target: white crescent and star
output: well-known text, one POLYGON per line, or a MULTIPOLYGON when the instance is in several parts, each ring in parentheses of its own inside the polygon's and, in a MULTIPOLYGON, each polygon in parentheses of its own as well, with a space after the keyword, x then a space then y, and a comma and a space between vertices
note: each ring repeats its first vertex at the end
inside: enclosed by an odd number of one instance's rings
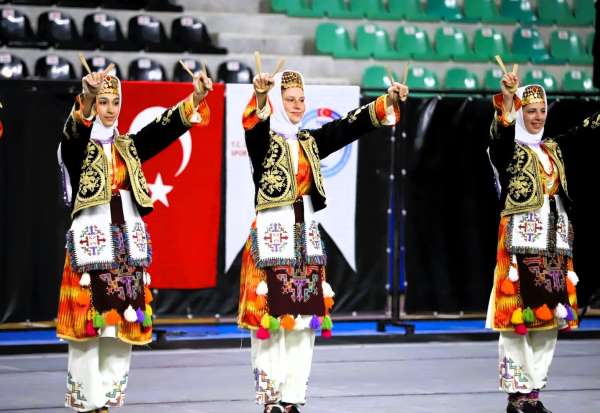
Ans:
MULTIPOLYGON (((145 109, 136 115, 130 126, 129 133, 134 134, 148 124, 155 121, 167 108, 158 106, 154 106, 145 109)), ((157 201, 161 202, 164 206, 169 207, 167 195, 175 188, 171 185, 167 185, 163 182, 161 174, 158 172, 153 183, 147 183, 151 193, 151 198, 153 203, 157 201)), ((187 131, 177 140, 180 142, 182 150, 182 160, 178 169, 174 176, 175 177, 179 176, 187 167, 191 158, 192 150, 191 132, 187 131)))

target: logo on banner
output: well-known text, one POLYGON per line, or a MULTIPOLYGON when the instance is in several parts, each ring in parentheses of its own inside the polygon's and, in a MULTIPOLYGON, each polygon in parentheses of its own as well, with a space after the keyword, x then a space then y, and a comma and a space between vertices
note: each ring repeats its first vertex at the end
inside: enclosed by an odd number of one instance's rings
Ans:
MULTIPOLYGON (((347 164, 350 158, 352 150, 352 145, 347 145, 329 156, 326 161, 321 160, 321 169, 322 175, 326 178, 334 176, 340 172, 347 164)), ((329 108, 322 107, 309 111, 304 117, 300 128, 307 129, 318 129, 330 121, 340 119, 341 115, 329 108)))
MULTIPOLYGON (((145 126, 153 122, 165 112, 166 108, 158 106, 154 106, 145 109, 136 115, 130 126, 130 133, 136 133, 145 126)), ((164 206, 169 207, 167 194, 172 191, 174 187, 163 182, 161 174, 157 172, 153 183, 147 183, 151 193, 151 198, 152 202, 160 201, 164 206)), ((192 141, 190 132, 186 131, 178 140, 181 145, 183 156, 179 167, 174 177, 179 176, 186 168, 190 161, 192 153, 192 141)))

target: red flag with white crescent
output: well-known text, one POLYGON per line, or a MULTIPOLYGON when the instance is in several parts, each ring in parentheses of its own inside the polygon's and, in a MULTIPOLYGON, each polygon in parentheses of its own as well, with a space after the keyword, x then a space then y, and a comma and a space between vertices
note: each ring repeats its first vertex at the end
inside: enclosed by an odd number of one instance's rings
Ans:
MULTIPOLYGON (((208 95, 207 102, 210 108, 210 123, 204 127, 193 127, 158 155, 142 164, 150 190, 155 210, 145 218, 151 235, 153 247, 153 263, 150 268, 153 288, 193 289, 214 287, 216 282, 221 196, 222 145, 224 105, 224 85, 215 83, 214 90, 208 95)), ((133 133, 153 120, 165 110, 187 97, 193 90, 191 83, 151 82, 134 82, 122 81, 123 106, 119 119, 119 129, 121 133, 128 131, 133 133)))

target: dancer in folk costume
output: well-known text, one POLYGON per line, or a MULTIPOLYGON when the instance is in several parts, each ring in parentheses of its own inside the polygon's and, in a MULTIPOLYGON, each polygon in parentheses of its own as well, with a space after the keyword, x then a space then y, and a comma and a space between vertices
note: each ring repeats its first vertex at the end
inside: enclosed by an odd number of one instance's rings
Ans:
POLYGON ((150 277, 146 270, 150 264, 152 253, 150 238, 141 217, 152 211, 153 205, 141 164, 157 154, 192 126, 208 124, 209 111, 205 98, 213 84, 203 71, 193 79, 194 93, 166 111, 135 134, 122 134, 116 129, 122 102, 120 79, 109 74, 109 68, 101 72, 90 73, 83 78, 83 92, 78 96, 65 124, 58 154, 64 180, 65 198, 71 209, 72 223, 67 235, 67 251, 60 293, 56 335, 69 343, 67 389, 65 405, 79 412, 107 412, 109 407, 123 405, 128 378, 132 345, 148 344, 152 338, 152 319, 150 277))
POLYGON ((320 169, 320 160, 378 127, 396 124, 400 119, 399 102, 408 96, 408 87, 399 83, 393 83, 387 94, 366 105, 352 111, 342 118, 326 124, 319 129, 305 130, 298 128, 305 112, 304 81, 300 72, 287 70, 274 76, 259 71, 253 82, 255 91, 243 115, 246 143, 251 163, 255 192, 256 217, 243 253, 242 262, 238 324, 251 330, 251 356, 256 388, 256 403, 264 405, 264 413, 298 412, 305 402, 316 330, 326 337, 331 335, 332 323, 329 312, 333 304, 334 293, 326 280, 325 270, 326 258, 315 213, 324 208, 326 199, 323 179, 320 169))
POLYGON ((573 229, 569 216, 571 203, 567 182, 567 167, 571 168, 576 146, 585 145, 586 140, 599 133, 600 118, 598 114, 584 120, 581 125, 553 138, 544 137, 547 107, 546 93, 541 85, 530 85, 519 87, 518 75, 507 72, 501 80, 501 93, 494 96, 493 102, 496 112, 492 123, 489 154, 496 173, 502 204, 496 266, 486 325, 500 332, 499 347, 499 369, 500 389, 508 394, 507 413, 550 413, 539 399, 540 391, 546 384, 548 372, 553 358, 558 330, 567 330, 578 326, 576 287, 578 280, 573 264, 573 229))

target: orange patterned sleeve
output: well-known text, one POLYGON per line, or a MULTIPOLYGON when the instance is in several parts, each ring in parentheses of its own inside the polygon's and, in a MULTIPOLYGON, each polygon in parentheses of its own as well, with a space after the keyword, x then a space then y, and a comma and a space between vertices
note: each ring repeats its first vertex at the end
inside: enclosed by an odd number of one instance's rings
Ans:
POLYGON ((390 126, 394 125, 400 121, 400 112, 399 105, 394 104, 388 107, 387 100, 387 95, 382 95, 377 98, 375 102, 375 112, 379 125, 390 126))
POLYGON ((493 96, 493 105, 496 112, 496 118, 499 123, 505 127, 512 125, 515 121, 515 112, 521 108, 521 101, 515 94, 513 102, 513 108, 511 112, 506 112, 504 109, 504 105, 503 103, 504 99, 503 94, 499 93, 493 96))
POLYGON ((243 112, 242 123, 245 130, 250 130, 254 128, 259 122, 265 120, 272 112, 272 105, 270 101, 267 96, 267 104, 261 111, 257 107, 257 100, 254 93, 243 112))
POLYGON ((210 110, 208 104, 206 103, 206 99, 201 100, 197 107, 194 107, 193 102, 193 96, 191 93, 186 99, 179 104, 179 111, 183 124, 189 127, 196 126, 204 126, 208 124, 210 120, 210 110))

